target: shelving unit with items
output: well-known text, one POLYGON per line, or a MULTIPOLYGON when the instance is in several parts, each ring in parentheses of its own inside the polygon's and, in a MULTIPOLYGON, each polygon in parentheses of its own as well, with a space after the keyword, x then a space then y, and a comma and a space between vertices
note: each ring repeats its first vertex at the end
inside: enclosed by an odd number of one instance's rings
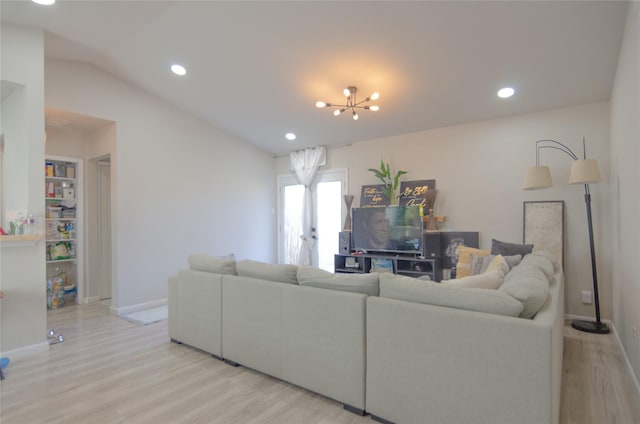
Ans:
POLYGON ((47 308, 54 309, 70 303, 75 303, 80 297, 83 265, 82 258, 82 169, 82 159, 48 156, 45 159, 45 224, 47 288, 47 308))

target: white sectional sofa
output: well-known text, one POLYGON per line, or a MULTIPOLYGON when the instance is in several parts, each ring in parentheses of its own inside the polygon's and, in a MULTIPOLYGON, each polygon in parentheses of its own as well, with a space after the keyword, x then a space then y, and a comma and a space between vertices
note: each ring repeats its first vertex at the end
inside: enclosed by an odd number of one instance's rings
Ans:
POLYGON ((559 266, 544 254, 532 254, 500 280, 499 289, 473 288, 475 283, 483 287, 496 276, 489 270, 481 284, 476 276, 450 284, 441 284, 388 274, 336 275, 311 268, 214 258, 198 255, 189 256, 190 268, 169 278, 169 335, 172 341, 193 346, 235 365, 240 364, 342 402, 347 409, 360 414, 370 413, 377 421, 403 423, 558 423, 563 341, 563 277, 559 266))

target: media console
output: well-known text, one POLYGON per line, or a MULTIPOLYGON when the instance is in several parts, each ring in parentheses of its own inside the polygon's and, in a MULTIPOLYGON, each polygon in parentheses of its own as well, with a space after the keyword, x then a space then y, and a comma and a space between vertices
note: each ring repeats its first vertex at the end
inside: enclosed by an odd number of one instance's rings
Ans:
POLYGON ((415 277, 428 276, 434 281, 440 281, 442 278, 442 267, 438 258, 421 258, 410 256, 397 256, 378 254, 335 254, 334 259, 334 271, 337 273, 368 273, 374 271, 385 271, 407 276, 415 277))

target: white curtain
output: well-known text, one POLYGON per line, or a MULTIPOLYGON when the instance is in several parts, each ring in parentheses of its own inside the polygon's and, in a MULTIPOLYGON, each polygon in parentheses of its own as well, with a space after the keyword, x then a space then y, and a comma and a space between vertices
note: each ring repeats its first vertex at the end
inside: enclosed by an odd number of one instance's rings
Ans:
POLYGON ((305 186, 302 209, 302 233, 298 251, 299 252, 298 265, 311 265, 311 254, 315 241, 312 237, 312 225, 313 201, 310 188, 316 176, 319 166, 325 163, 326 159, 326 149, 323 145, 318 147, 290 153, 291 167, 295 172, 299 183, 305 186))

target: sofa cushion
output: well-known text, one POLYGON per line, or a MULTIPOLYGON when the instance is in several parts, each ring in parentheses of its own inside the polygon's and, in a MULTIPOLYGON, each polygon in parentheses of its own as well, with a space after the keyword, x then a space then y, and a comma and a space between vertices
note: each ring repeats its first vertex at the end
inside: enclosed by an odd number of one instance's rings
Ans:
POLYGON ((236 264, 237 275, 242 276, 291 284, 297 284, 297 272, 298 268, 296 265, 284 264, 274 264, 248 260, 241 260, 236 264))
POLYGON ((463 245, 459 245, 456 250, 456 254, 458 255, 458 259, 456 267, 456 278, 460 278, 465 277, 471 275, 471 255, 480 256, 486 256, 491 253, 487 250, 469 247, 463 245))
POLYGON ((523 309, 523 305, 517 300, 503 292, 496 290, 476 288, 460 288, 393 274, 380 274, 380 296, 383 297, 406 301, 480 312, 517 317, 523 309))
POLYGON ((493 239, 492 240, 491 254, 497 255, 500 254, 504 256, 520 255, 523 257, 528 254, 532 252, 534 246, 530 244, 522 244, 510 243, 493 239))
POLYGON ((559 272, 562 268, 562 266, 560 262, 557 257, 552 254, 551 252, 543 250, 538 250, 540 251, 533 251, 530 255, 537 256, 541 256, 547 258, 552 264, 554 273, 555 273, 559 272))
POLYGON ((216 257, 201 253, 193 254, 188 257, 189 269, 198 271, 215 273, 236 275, 236 261, 234 255, 232 254, 222 257, 216 257))
POLYGON ((541 270, 549 282, 553 279, 554 270, 554 266, 551 260, 545 256, 537 255, 530 254, 525 257, 522 262, 528 266, 533 266, 541 270))
POLYGON ((502 283, 504 279, 504 274, 502 270, 498 269, 494 269, 484 273, 451 280, 442 281, 441 284, 452 287, 480 288, 489 289, 497 289, 502 283))
POLYGON ((377 296, 379 292, 379 273, 359 274, 360 273, 346 274, 332 273, 318 268, 305 266, 306 267, 299 267, 297 273, 297 277, 299 285, 316 287, 335 290, 359 293, 373 296, 377 296))
POLYGON ((532 264, 528 264, 523 262, 519 266, 515 268, 506 276, 504 281, 498 290, 511 296, 522 303, 523 309, 520 316, 524 318, 533 318, 537 313, 545 304, 549 296, 549 281, 541 270, 532 264))

